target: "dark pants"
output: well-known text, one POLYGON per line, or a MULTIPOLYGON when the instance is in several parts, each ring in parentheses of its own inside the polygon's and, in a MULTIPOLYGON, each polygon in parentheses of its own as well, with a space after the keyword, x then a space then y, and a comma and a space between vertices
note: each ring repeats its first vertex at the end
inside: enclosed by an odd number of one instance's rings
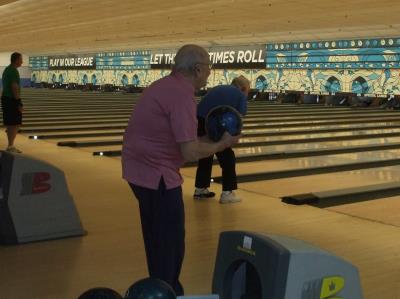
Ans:
POLYGON ((142 187, 129 183, 130 186, 139 202, 142 230, 147 260, 148 269, 150 277, 160 279, 166 282, 173 287, 177 295, 183 295, 184 291, 179 281, 179 277, 184 256, 185 248, 185 227, 184 206, 182 196, 182 190, 180 186, 169 190, 167 190, 163 179, 161 179, 158 190, 154 190, 142 187))
MULTIPOLYGON (((236 165, 236 158, 234 152, 231 148, 227 148, 220 152, 216 153, 219 164, 222 169, 223 187, 223 191, 229 191, 237 189, 237 180, 235 167, 236 165)), ((196 174, 196 179, 195 186, 198 188, 208 188, 210 184, 212 170, 213 160, 214 155, 198 160, 198 166, 196 174)), ((198 117, 198 136, 201 137, 206 135, 205 126, 205 122, 204 118, 198 117)))
POLYGON ((2 96, 1 98, 1 102, 3 117, 3 124, 6 126, 14 126, 21 125, 22 123, 22 114, 20 111, 20 107, 22 107, 22 103, 21 101, 11 97, 2 96))

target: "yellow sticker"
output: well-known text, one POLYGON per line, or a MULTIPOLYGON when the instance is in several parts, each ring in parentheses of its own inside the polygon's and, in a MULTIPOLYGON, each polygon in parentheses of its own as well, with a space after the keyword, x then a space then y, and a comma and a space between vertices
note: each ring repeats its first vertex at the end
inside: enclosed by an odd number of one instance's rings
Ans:
POLYGON ((331 297, 339 292, 343 289, 345 281, 343 277, 337 276, 330 276, 332 277, 327 277, 322 280, 322 284, 320 296, 320 299, 342 299, 339 297, 331 297))

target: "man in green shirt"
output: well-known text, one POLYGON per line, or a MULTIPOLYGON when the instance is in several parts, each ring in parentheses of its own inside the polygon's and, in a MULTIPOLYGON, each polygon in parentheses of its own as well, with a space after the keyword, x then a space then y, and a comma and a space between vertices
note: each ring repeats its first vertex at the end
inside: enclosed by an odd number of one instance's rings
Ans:
POLYGON ((23 62, 21 53, 14 52, 11 56, 11 64, 7 67, 5 69, 2 75, 3 90, 2 92, 1 101, 3 116, 3 122, 6 127, 7 136, 8 140, 8 146, 6 150, 10 152, 21 153, 21 151, 14 147, 14 141, 18 132, 19 128, 22 123, 22 117, 23 107, 22 102, 20 96, 20 80, 19 73, 17 68, 21 66, 23 62))

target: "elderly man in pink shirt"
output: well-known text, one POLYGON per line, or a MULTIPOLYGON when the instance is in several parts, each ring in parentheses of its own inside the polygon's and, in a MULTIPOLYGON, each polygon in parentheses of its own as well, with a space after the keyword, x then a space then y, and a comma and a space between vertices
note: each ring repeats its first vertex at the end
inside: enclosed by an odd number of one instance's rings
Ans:
POLYGON ((210 72, 210 65, 208 51, 196 45, 186 45, 179 49, 175 57, 175 63, 171 74, 151 84, 143 93, 135 107, 124 135, 122 154, 122 161, 123 177, 129 184, 138 200, 149 275, 153 278, 158 278, 170 284, 178 295, 183 295, 184 291, 179 281, 179 276, 184 256, 185 220, 181 185, 183 181, 179 170, 185 161, 195 161, 221 151, 238 142, 239 136, 232 137, 227 132, 219 142, 213 143, 206 139, 198 140, 197 135, 196 103, 194 96, 195 91, 205 86, 210 72))

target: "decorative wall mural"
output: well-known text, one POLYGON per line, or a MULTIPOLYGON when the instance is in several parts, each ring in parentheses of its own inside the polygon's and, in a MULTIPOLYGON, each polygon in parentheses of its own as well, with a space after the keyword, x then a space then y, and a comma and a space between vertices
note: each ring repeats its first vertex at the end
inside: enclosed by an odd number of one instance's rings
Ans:
POLYGON ((85 85, 89 82, 88 77, 88 75, 87 74, 83 74, 81 82, 81 84, 85 85))
POLYGON ((352 83, 351 91, 354 93, 359 94, 367 94, 369 90, 369 88, 368 84, 364 78, 362 77, 357 77, 352 83))
POLYGON ((132 78, 132 85, 136 87, 140 85, 140 80, 137 74, 134 74, 132 78))
POLYGON ((129 83, 128 78, 126 74, 124 74, 121 79, 121 85, 123 86, 127 86, 129 83))
POLYGON ((96 85, 97 85, 97 78, 96 74, 92 74, 91 79, 91 84, 96 85))
MULTIPOLYGON (((325 41, 310 41, 290 43, 273 43, 265 45, 265 68, 250 69, 245 67, 232 69, 215 68, 211 71, 207 87, 230 83, 235 76, 243 75, 251 81, 251 87, 261 90, 270 91, 295 90, 313 93, 324 93, 341 91, 375 95, 400 94, 400 38, 384 38, 380 39, 364 39, 325 41)), ((102 84, 146 86, 170 73, 170 65, 163 68, 154 68, 151 61, 152 50, 137 50, 133 51, 96 53, 96 70, 80 70, 48 71, 48 56, 30 57, 29 63, 36 77, 36 82, 52 82, 52 74, 56 74, 56 81, 61 81, 58 75, 62 73, 63 83, 82 83, 84 72, 90 78, 95 73, 96 79, 96 84, 102 84)), ((176 49, 161 49, 157 52, 173 53, 176 49)))
POLYGON ((333 76, 326 81, 325 86, 325 90, 328 92, 334 93, 342 91, 341 85, 339 79, 333 76))
POLYGON ((263 76, 261 75, 257 77, 255 83, 255 88, 259 90, 259 91, 263 91, 267 89, 268 85, 266 78, 263 76))

